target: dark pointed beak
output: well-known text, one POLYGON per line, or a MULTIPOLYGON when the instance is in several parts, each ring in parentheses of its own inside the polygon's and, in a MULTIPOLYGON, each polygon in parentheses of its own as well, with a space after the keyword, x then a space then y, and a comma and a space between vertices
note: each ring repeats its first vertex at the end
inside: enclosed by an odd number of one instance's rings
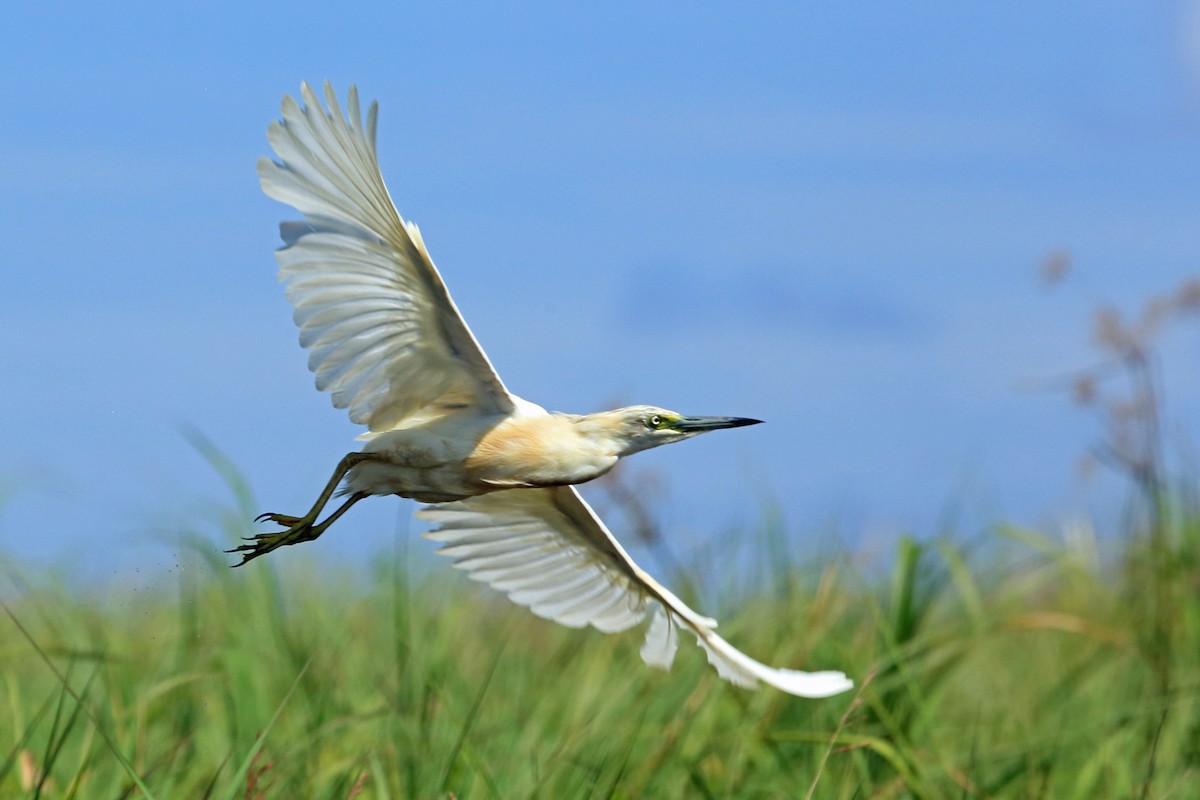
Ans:
POLYGON ((679 420, 672 427, 681 432, 702 432, 714 430, 747 426, 761 423, 761 420, 737 417, 725 417, 714 416, 710 417, 684 417, 679 420))

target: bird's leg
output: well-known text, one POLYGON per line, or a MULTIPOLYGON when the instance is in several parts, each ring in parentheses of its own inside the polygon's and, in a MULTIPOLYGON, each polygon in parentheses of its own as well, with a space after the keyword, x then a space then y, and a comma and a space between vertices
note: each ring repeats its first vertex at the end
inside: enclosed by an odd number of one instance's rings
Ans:
POLYGON ((308 513, 302 517, 297 517, 269 512, 256 517, 255 522, 267 520, 281 524, 290 528, 305 523, 311 525, 316 519, 336 490, 341 481, 349 470, 361 462, 379 458, 375 453, 353 452, 343 457, 335 469, 330 479, 320 495, 308 513))
POLYGON ((348 454, 341 460, 323 491, 307 514, 301 517, 272 513, 261 514, 255 521, 268 520, 285 526, 285 530, 272 533, 267 533, 248 538, 249 544, 242 545, 226 552, 242 554, 243 560, 234 566, 240 566, 257 557, 283 546, 316 539, 331 524, 357 502, 368 495, 364 493, 355 493, 322 523, 315 524, 319 515, 327 504, 348 471, 363 461, 378 459, 377 454, 356 452, 348 454))
POLYGON ((280 546, 315 540, 334 522, 344 514, 351 506, 370 495, 363 492, 353 494, 327 518, 319 524, 297 524, 292 526, 287 530, 272 534, 261 534, 250 540, 259 544, 239 547, 239 551, 247 549, 257 549, 261 547, 263 542, 275 542, 261 552, 253 552, 246 560, 280 546))
POLYGON ((283 531, 258 535, 249 539, 250 543, 225 552, 242 554, 244 560, 233 566, 240 566, 256 557, 285 545, 290 545, 315 540, 335 521, 356 503, 370 495, 360 492, 354 494, 324 521, 318 524, 305 523, 302 517, 297 524, 283 531))

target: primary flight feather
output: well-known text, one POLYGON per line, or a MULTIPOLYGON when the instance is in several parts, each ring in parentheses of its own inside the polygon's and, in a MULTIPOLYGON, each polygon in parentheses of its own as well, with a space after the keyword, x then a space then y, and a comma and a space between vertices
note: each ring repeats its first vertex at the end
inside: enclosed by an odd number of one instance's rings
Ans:
POLYGON ((280 119, 269 126, 268 139, 279 161, 261 158, 257 167, 264 193, 301 211, 305 220, 281 224, 284 247, 276 252, 281 276, 318 388, 369 430, 363 450, 345 455, 309 513, 300 517, 271 513, 259 517, 285 526, 283 531, 258 535, 234 550, 245 562, 282 546, 315 539, 354 504, 371 495, 398 495, 429 504, 417 514, 438 526, 427 535, 456 566, 539 615, 572 627, 591 625, 604 632, 619 632, 650 619, 641 655, 652 666, 668 669, 675 655, 678 629, 692 633, 721 677, 745 688, 765 683, 799 696, 824 697, 852 688, 842 672, 806 672, 768 667, 739 651, 712 631, 717 622, 695 612, 638 566, 573 486, 607 473, 623 456, 713 430, 754 424, 759 421, 735 417, 690 417, 652 406, 636 406, 588 415, 552 414, 508 391, 459 313, 415 225, 400 218, 379 172, 375 143, 377 105, 371 104, 364 124, 355 87, 349 90, 345 116, 329 83, 325 84, 326 109, 308 85, 301 84, 301 104, 285 96, 280 119), (321 522, 316 520, 341 484, 347 499, 321 522))

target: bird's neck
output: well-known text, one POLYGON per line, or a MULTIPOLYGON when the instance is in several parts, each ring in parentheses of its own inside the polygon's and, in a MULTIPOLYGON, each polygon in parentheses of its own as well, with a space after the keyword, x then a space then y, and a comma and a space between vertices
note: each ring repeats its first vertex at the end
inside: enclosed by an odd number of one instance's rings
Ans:
POLYGON ((614 427, 611 418, 611 412, 600 412, 586 415, 558 415, 570 421, 572 430, 579 443, 578 446, 585 451, 590 450, 607 455, 621 455, 624 448, 624 442, 616 439, 612 433, 614 427))

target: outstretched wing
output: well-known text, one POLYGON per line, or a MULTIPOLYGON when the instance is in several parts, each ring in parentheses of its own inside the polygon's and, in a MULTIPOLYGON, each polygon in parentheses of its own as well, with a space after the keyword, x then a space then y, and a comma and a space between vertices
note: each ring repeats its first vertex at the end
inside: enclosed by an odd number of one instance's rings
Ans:
POLYGON ((653 614, 640 655, 648 665, 669 669, 675 654, 679 626, 691 631, 721 677, 743 687, 755 688, 760 681, 797 696, 824 697, 848 690, 854 685, 843 673, 830 671, 812 673, 767 667, 736 649, 713 631, 716 621, 698 614, 636 565, 573 486, 552 488, 507 490, 423 508, 416 515, 439 525, 425 536, 443 544, 438 553, 454 558, 455 567, 465 570, 471 578, 487 583, 537 614, 574 628, 591 624, 605 633, 626 630, 653 614))
POLYGON ((282 102, 282 119, 270 124, 267 137, 280 162, 263 157, 257 164, 264 193, 301 211, 306 219, 280 225, 285 246, 276 253, 281 275, 318 389, 331 392, 334 406, 348 409, 351 420, 375 431, 391 429, 426 406, 471 404, 485 411, 509 412, 512 399, 459 313, 430 258, 416 226, 401 219, 390 198, 379 169, 375 145, 377 105, 371 104, 364 128, 355 87, 348 92, 348 115, 344 117, 329 82, 325 84, 326 111, 308 84, 301 84, 303 107, 287 95, 282 102))

